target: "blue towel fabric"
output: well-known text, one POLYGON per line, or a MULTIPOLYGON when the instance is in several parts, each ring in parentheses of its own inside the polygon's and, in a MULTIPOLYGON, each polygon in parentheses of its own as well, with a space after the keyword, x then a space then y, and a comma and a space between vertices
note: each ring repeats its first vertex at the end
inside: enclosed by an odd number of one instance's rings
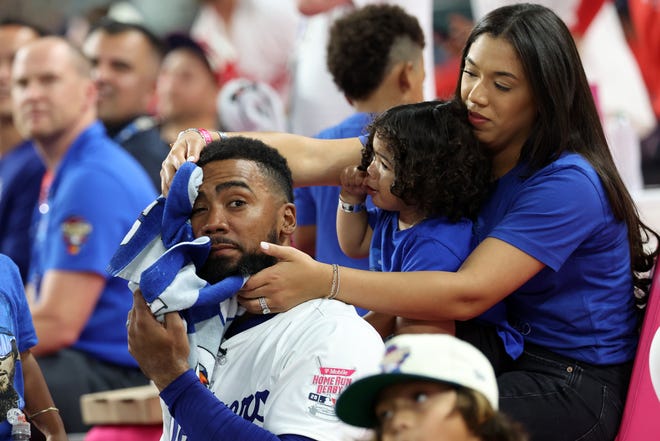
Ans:
POLYGON ((208 384, 223 335, 229 321, 245 311, 238 304, 234 295, 247 281, 247 276, 231 276, 215 284, 210 284, 195 274, 204 263, 210 251, 210 239, 206 236, 195 239, 189 219, 203 177, 202 169, 191 162, 187 162, 175 173, 168 197, 160 196, 143 210, 111 260, 107 270, 111 275, 126 279, 133 293, 138 287, 157 319, 162 320, 163 314, 178 311, 186 323, 191 350, 189 360, 190 366, 194 367, 202 382, 208 384))

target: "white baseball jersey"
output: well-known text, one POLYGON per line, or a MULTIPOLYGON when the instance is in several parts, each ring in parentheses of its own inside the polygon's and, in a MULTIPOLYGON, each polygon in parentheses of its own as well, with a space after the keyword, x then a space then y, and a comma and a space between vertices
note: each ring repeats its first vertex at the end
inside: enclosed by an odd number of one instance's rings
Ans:
MULTIPOLYGON (((384 350, 382 339, 373 328, 356 313, 354 307, 335 300, 318 299, 309 301, 229 338, 221 343, 221 352, 211 378, 209 386, 213 393, 235 413, 276 435, 297 434, 321 441, 343 441, 363 437, 366 431, 341 423, 334 414, 335 400, 345 387, 357 378, 376 372, 384 350)), ((169 440, 173 426, 166 424, 162 439, 169 440)))

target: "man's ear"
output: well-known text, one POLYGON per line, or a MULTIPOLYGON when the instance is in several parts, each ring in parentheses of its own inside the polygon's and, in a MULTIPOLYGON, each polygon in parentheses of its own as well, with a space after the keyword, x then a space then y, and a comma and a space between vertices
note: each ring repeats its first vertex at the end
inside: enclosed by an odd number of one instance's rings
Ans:
POLYGON ((292 203, 287 203, 282 206, 281 210, 282 210, 280 229, 280 234, 286 236, 291 236, 294 232, 296 228, 296 206, 292 203))
POLYGON ((398 80, 398 84, 401 95, 404 95, 411 90, 413 81, 412 77, 414 68, 414 64, 410 60, 400 64, 399 67, 398 80))
POLYGON ((98 93, 98 88, 96 84, 93 80, 89 79, 85 79, 85 82, 82 83, 85 91, 87 104, 95 109, 97 106, 99 91, 98 93))
POLYGON ((395 64, 389 71, 380 86, 378 90, 382 90, 387 91, 387 94, 398 102, 407 102, 405 98, 411 90, 413 86, 413 72, 414 66, 412 62, 408 61, 402 61, 395 64))

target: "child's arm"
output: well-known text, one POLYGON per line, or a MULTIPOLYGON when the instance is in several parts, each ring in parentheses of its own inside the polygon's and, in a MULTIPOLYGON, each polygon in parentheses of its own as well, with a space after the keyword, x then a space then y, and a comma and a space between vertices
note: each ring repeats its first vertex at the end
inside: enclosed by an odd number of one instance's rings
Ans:
POLYGON ((366 197, 366 192, 363 182, 367 174, 353 166, 344 169, 339 177, 342 187, 340 194, 340 199, 337 210, 337 219, 336 226, 339 245, 344 253, 350 258, 362 258, 368 256, 373 230, 368 224, 367 214, 364 204, 366 197))
POLYGON ((47 441, 65 441, 68 439, 59 412, 55 406, 47 385, 37 362, 30 350, 21 352, 21 358, 24 380, 25 412, 32 422, 46 437, 47 441))

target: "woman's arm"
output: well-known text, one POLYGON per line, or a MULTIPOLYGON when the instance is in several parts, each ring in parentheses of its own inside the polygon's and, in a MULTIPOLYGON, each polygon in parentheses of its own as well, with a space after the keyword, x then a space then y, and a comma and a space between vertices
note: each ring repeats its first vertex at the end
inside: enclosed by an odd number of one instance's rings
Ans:
MULTIPOLYGON (((295 186, 328 185, 338 185, 340 172, 346 167, 360 162, 362 145, 359 138, 352 138, 333 140, 311 138, 292 134, 269 132, 232 132, 223 134, 227 136, 243 136, 258 139, 275 148, 286 158, 293 175, 295 186)), ((194 130, 182 132, 173 144, 169 154, 163 163, 163 167, 161 171, 161 183, 163 194, 167 194, 171 180, 179 166, 187 160, 196 161, 201 151, 206 144, 204 138, 194 130)), ((214 141, 220 139, 220 132, 209 132, 214 141)))
POLYGON ((68 439, 59 412, 56 408, 40 368, 34 356, 29 349, 21 353, 21 359, 24 379, 25 413, 30 417, 32 422, 46 437, 47 441, 65 441, 68 439))
MULTIPOLYGON (((541 262, 499 239, 487 238, 472 253, 457 272, 432 271, 400 273, 383 273, 341 268, 338 299, 347 303, 373 311, 422 320, 465 320, 474 318, 511 293, 540 271, 544 266, 541 262)), ((279 263, 252 276, 241 291, 241 304, 253 313, 261 312, 257 298, 262 296, 267 297, 270 309, 275 312, 286 310, 308 299, 327 297, 332 278, 331 266, 314 261, 308 256, 293 248, 266 244, 262 251, 278 258, 279 263)))

